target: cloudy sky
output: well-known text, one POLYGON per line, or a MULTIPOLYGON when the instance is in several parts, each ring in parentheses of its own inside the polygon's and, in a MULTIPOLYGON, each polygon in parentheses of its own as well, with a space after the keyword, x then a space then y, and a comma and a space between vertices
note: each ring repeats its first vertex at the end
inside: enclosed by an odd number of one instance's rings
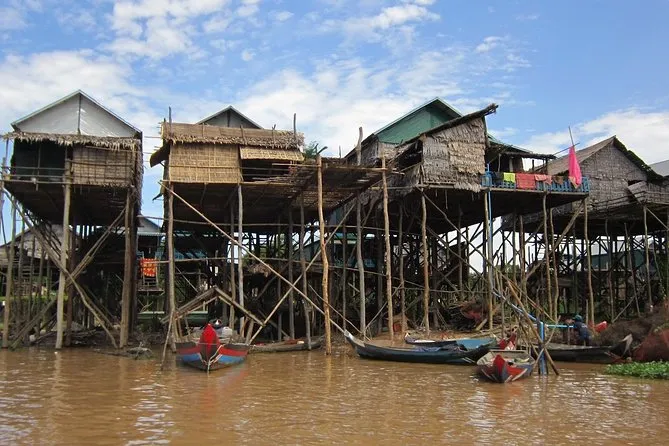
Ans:
MULTIPOLYGON (((7 130, 12 121, 80 88, 144 132, 146 157, 157 145, 158 125, 172 106, 174 121, 196 121, 232 104, 264 127, 291 128, 293 112, 307 140, 317 140, 337 153, 340 146, 345 154, 356 143, 358 126, 362 126, 366 135, 418 105, 438 96, 467 113, 495 101, 501 108, 487 120, 492 134, 508 142, 536 151, 552 153, 569 146, 569 125, 580 148, 614 134, 649 163, 669 158, 669 89, 666 83, 669 1, 645 1, 643 9, 631 1, 546 1, 464 2, 427 0, 0 0, 0 130, 7 130)), ((146 169, 144 208, 147 215, 161 215, 160 205, 150 201, 156 194, 159 169, 146 169)))

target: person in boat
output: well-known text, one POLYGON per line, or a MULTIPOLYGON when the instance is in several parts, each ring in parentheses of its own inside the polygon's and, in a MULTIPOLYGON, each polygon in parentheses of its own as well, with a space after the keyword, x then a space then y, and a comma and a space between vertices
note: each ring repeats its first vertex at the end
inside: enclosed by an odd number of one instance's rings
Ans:
POLYGON ((590 333, 587 326, 584 322, 582 316, 577 314, 574 318, 574 322, 573 324, 575 329, 577 333, 577 341, 578 345, 583 345, 590 346, 591 344, 590 333))
POLYGON ((216 319, 212 324, 212 326, 216 332, 219 338, 220 337, 223 335, 223 328, 224 326, 221 320, 220 319, 216 319))

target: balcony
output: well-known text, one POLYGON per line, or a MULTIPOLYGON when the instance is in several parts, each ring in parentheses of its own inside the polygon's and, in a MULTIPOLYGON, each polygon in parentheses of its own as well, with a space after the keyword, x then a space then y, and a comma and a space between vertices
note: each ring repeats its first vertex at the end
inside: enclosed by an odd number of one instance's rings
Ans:
POLYGON ((487 188, 511 190, 517 190, 566 193, 590 193, 590 187, 589 180, 586 176, 582 178, 582 184, 576 188, 567 177, 561 176, 554 176, 527 174, 528 173, 517 174, 514 181, 509 181, 503 173, 486 172, 482 175, 481 182, 482 187, 487 188))

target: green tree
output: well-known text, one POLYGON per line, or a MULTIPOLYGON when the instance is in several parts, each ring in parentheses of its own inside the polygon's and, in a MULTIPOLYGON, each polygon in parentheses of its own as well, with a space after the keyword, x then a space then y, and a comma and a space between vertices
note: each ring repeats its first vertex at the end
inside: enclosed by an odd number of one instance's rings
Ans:
POLYGON ((325 146, 319 149, 319 143, 315 141, 312 141, 306 146, 304 151, 304 155, 306 159, 314 159, 329 147, 325 146))

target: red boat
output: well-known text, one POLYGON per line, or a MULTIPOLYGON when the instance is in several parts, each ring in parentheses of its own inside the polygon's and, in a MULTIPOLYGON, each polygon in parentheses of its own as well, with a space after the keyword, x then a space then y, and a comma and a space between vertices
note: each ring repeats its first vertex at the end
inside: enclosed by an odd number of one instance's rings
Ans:
POLYGON ((200 337, 198 342, 187 342, 177 343, 177 357, 185 364, 203 370, 209 371, 218 369, 243 362, 247 356, 249 348, 249 344, 237 344, 233 343, 221 344, 217 334, 211 324, 207 324, 200 337))
POLYGON ((477 361, 477 365, 479 374, 491 381, 499 383, 506 383, 530 376, 534 366, 535 361, 528 353, 522 350, 492 350, 477 361))

